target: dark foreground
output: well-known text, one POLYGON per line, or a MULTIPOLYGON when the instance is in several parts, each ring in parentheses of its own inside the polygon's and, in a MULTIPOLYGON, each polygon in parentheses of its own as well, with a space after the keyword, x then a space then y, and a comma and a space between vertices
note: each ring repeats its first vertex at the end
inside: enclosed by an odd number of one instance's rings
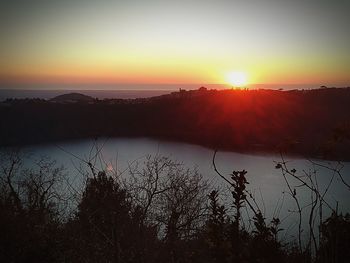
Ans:
MULTIPOLYGON (((212 189, 208 182, 203 180, 195 169, 190 170, 167 158, 159 156, 149 157, 142 168, 132 169, 130 173, 130 180, 124 182, 114 170, 105 171, 94 165, 99 158, 98 154, 88 161, 81 160, 81 165, 88 169, 81 173, 84 179, 82 185, 78 186, 68 181, 63 170, 49 159, 41 159, 35 162, 30 170, 21 166, 22 158, 20 152, 4 152, 0 157, 0 254, 1 262, 34 262, 38 263, 55 262, 113 262, 118 263, 179 262, 207 263, 218 262, 295 262, 304 263, 349 262, 350 252, 350 216, 338 213, 336 206, 328 208, 328 204, 322 197, 326 194, 313 184, 314 175, 300 177, 311 197, 310 209, 305 217, 312 219, 306 229, 299 228, 296 236, 284 240, 283 235, 289 230, 280 228, 281 219, 267 215, 260 209, 248 188, 245 171, 234 171, 229 175, 215 174, 223 178, 230 190, 227 206, 222 205, 222 193, 212 189), (321 216, 326 209, 332 209, 331 217, 321 216), (245 213, 251 214, 249 220, 242 220, 245 213), (317 217, 321 223, 317 223, 317 217)), ((285 163, 281 162, 276 165, 288 182, 296 176, 296 172, 288 169, 285 163)), ((298 203, 300 186, 297 190, 289 188, 289 195, 298 203)), ((293 210, 304 209, 297 205, 293 210)))

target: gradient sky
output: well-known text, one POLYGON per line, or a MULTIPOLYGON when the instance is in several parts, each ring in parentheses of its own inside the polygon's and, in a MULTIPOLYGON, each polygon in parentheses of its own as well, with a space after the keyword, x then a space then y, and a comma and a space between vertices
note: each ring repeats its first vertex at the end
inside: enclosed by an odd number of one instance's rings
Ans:
POLYGON ((71 83, 225 83, 227 74, 233 71, 242 71, 247 73, 250 83, 316 83, 322 85, 350 85, 350 1, 334 0, 241 0, 161 1, 131 0, 123 1, 101 0, 62 0, 58 1, 22 0, 0 1, 0 37, 0 81, 71 83))

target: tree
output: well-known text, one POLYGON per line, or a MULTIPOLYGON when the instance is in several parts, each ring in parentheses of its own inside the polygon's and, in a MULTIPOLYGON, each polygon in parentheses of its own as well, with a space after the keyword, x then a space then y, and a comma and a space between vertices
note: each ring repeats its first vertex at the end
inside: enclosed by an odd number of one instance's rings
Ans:
POLYGON ((131 176, 131 180, 128 187, 136 203, 140 206, 143 217, 149 226, 155 226, 159 229, 158 234, 163 242, 164 246, 161 257, 165 258, 169 261, 177 261, 179 257, 184 255, 182 248, 183 244, 194 236, 204 224, 206 205, 206 198, 208 186, 196 169, 184 169, 183 164, 170 160, 169 158, 156 155, 147 157, 142 169, 137 166, 130 170, 131 176))
POLYGON ((205 237, 209 251, 210 256, 213 262, 227 262, 230 254, 230 241, 228 238, 228 234, 230 223, 229 218, 226 213, 226 209, 224 205, 219 205, 219 195, 218 191, 214 190, 209 194, 209 218, 206 224, 205 231, 205 237))
POLYGON ((57 167, 55 162, 47 158, 42 158, 35 162, 31 168, 24 169, 22 165, 23 155, 20 151, 10 151, 2 154, 1 158, 0 185, 0 233, 0 258, 6 262, 55 262, 60 260, 60 250, 62 243, 59 226, 62 219, 59 214, 59 209, 62 208, 62 196, 59 188, 64 176, 62 167, 57 167))
POLYGON ((140 218, 136 210, 133 206, 129 195, 126 190, 122 188, 116 180, 101 170, 96 177, 89 178, 86 185, 81 202, 78 207, 78 211, 76 217, 70 223, 69 229, 77 229, 75 236, 72 240, 72 248, 78 247, 79 251, 72 251, 73 255, 69 255, 77 261, 92 262, 99 262, 103 259, 109 262, 135 262, 138 255, 136 244, 139 239, 140 218))
POLYGON ((333 213, 329 218, 322 223, 320 227, 322 232, 322 239, 320 243, 319 256, 319 262, 328 262, 337 263, 348 262, 350 258, 350 253, 349 249, 350 245, 350 215, 348 214, 345 215, 333 213))

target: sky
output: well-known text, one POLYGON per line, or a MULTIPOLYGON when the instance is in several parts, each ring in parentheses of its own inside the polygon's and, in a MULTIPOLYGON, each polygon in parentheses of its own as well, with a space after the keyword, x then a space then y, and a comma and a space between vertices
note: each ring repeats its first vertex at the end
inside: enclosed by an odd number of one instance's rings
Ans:
POLYGON ((236 72, 246 74, 248 83, 341 85, 350 85, 350 0, 214 0, 210 1, 182 0, 173 1, 137 0, 118 1, 106 0, 63 0, 59 1, 39 0, 0 0, 0 82, 43 83, 166 83, 174 84, 185 83, 226 83, 229 76, 236 72))

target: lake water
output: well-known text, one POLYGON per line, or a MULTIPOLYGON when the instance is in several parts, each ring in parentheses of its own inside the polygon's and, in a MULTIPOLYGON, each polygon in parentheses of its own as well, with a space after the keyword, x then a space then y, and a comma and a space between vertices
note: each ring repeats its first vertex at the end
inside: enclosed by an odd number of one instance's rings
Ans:
MULTIPOLYGON (((264 155, 264 156, 231 152, 217 152, 216 164, 221 173, 227 175, 234 170, 247 170, 248 189, 252 192, 261 208, 265 213, 267 218, 279 217, 285 227, 284 235, 293 234, 297 228, 297 215, 290 211, 295 209, 295 205, 288 191, 286 184, 280 170, 275 168, 276 161, 281 161, 281 157, 277 155, 264 155)), ((115 139, 102 139, 97 142, 98 147, 103 158, 102 168, 107 169, 113 168, 127 178, 128 165, 138 162, 142 164, 147 154, 167 156, 174 160, 181 162, 188 168, 197 167, 204 179, 208 180, 214 188, 219 188, 229 196, 227 186, 215 172, 212 165, 213 151, 200 146, 183 143, 167 142, 144 138, 119 138, 115 139)), ((80 163, 77 157, 88 160, 96 149, 94 141, 82 140, 63 143, 32 146, 26 147, 25 151, 33 153, 32 159, 41 156, 49 156, 65 166, 72 182, 76 183, 83 179, 77 169, 80 163)), ((315 171, 319 187, 323 191, 329 183, 333 175, 330 170, 317 166, 313 166, 309 161, 299 158, 284 157, 290 169, 295 168, 298 175, 315 171)), ((350 212, 350 190, 341 181, 336 175, 329 190, 324 199, 335 208, 338 202, 339 211, 350 212)), ((300 188, 296 188, 297 194, 301 201, 302 206, 307 206, 310 201, 310 191, 304 191, 300 188)), ((350 163, 343 163, 344 166, 341 173, 346 181, 350 183, 350 163)), ((338 166, 337 162, 317 161, 323 165, 334 167, 338 166)), ((301 183, 291 180, 290 182, 293 188, 301 183)), ((305 225, 308 220, 303 220, 305 225)), ((86 165, 81 169, 87 169, 86 165)))

